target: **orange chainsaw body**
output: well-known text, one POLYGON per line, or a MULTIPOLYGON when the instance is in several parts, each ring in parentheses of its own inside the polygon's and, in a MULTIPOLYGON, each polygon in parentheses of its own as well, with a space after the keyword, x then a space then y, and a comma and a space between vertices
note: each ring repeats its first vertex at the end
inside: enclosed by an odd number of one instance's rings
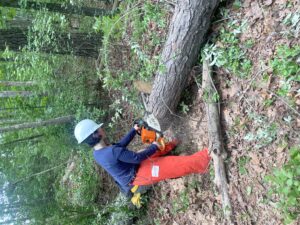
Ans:
POLYGON ((165 146, 165 142, 163 137, 157 137, 157 133, 154 130, 148 129, 147 128, 143 126, 141 129, 141 139, 143 143, 149 144, 155 141, 157 141, 161 146, 158 148, 162 151, 164 150, 165 146))

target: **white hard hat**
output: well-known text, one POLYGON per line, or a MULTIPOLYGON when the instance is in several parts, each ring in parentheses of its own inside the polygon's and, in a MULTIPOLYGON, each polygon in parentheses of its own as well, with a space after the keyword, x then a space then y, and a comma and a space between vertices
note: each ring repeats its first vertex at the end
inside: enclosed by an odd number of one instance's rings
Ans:
POLYGON ((103 126, 103 123, 98 124, 96 123, 92 120, 88 119, 83 119, 85 120, 80 121, 76 126, 74 130, 74 134, 78 142, 79 145, 81 143, 92 134, 98 129, 103 126))

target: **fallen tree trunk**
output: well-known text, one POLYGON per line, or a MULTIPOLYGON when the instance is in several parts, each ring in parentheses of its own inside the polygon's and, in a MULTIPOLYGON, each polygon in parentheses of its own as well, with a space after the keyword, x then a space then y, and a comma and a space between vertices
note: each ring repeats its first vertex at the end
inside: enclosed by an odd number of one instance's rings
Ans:
POLYGON ((152 90, 147 107, 147 111, 152 112, 160 123, 163 130, 169 126, 172 117, 172 113, 175 112, 177 106, 180 100, 181 94, 186 85, 190 73, 198 58, 201 46, 205 39, 205 36, 209 27, 212 15, 220 0, 178 0, 174 12, 173 17, 170 24, 169 31, 166 42, 162 51, 161 62, 165 68, 163 72, 157 72, 152 90))
POLYGON ((219 104, 217 99, 218 94, 213 82, 211 75, 211 69, 207 60, 204 60, 203 65, 203 79, 202 83, 204 94, 209 98, 205 99, 206 103, 206 108, 209 138, 209 147, 213 160, 214 165, 215 177, 214 181, 221 195, 222 199, 223 211, 226 219, 230 219, 231 211, 231 205, 228 192, 227 180, 225 171, 224 160, 226 153, 225 153, 222 141, 221 136, 219 109, 219 104))

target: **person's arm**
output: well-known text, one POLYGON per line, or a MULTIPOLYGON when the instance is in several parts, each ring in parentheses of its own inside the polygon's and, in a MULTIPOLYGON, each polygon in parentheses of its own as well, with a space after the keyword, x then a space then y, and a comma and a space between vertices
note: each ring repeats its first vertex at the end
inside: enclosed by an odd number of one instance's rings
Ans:
POLYGON ((138 153, 131 151, 125 148, 120 149, 118 148, 114 150, 119 152, 117 154, 116 152, 117 159, 123 162, 125 162, 135 164, 140 164, 141 162, 149 157, 155 153, 158 148, 159 147, 155 144, 151 144, 143 151, 138 153))
POLYGON ((133 127, 117 144, 115 145, 122 147, 126 147, 132 140, 135 136, 136 135, 136 131, 133 127))

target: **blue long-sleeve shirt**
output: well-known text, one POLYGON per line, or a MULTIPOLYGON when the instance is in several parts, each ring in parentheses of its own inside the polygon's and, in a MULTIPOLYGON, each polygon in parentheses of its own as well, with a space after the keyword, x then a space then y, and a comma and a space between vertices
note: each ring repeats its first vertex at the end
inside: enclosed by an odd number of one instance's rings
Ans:
POLYGON ((132 182, 139 164, 144 160, 155 153, 158 148, 155 144, 150 145, 143 151, 138 153, 131 151, 126 148, 127 146, 136 135, 136 129, 132 128, 127 135, 122 138, 117 144, 105 147, 99 150, 94 150, 94 158, 97 163, 101 166, 111 175, 118 185, 124 194, 129 195, 131 187, 132 187, 131 182, 132 182))

